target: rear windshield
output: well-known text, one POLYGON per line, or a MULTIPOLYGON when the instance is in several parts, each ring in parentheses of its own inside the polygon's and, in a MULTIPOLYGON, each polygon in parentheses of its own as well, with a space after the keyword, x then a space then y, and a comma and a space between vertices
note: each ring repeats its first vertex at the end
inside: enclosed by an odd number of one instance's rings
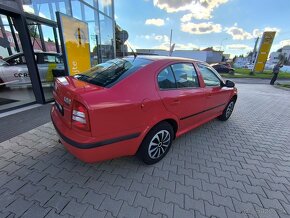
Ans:
POLYGON ((129 75, 141 68, 152 62, 152 60, 145 59, 139 58, 128 57, 128 58, 110 60, 104 63, 99 64, 93 67, 87 71, 80 74, 76 74, 74 77, 80 80, 96 85, 104 87, 110 87, 117 83, 128 76, 129 75))

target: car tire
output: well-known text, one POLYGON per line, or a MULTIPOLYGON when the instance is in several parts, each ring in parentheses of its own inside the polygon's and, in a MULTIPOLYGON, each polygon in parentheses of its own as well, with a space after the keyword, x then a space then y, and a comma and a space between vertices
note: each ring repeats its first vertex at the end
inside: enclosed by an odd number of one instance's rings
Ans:
POLYGON ((154 164, 160 161, 168 152, 171 146, 174 136, 174 132, 173 128, 169 123, 165 122, 161 122, 152 128, 148 133, 141 144, 139 149, 137 153, 138 157, 145 163, 149 165, 154 164))
POLYGON ((227 105, 222 114, 223 115, 221 115, 217 118, 222 121, 225 121, 229 119, 234 109, 235 103, 236 102, 235 99, 231 99, 229 103, 227 105))

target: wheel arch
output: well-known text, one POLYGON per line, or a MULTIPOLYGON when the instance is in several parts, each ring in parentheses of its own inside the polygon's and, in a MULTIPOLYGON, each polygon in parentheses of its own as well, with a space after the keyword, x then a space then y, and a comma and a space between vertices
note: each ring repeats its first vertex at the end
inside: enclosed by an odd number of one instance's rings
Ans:
POLYGON ((173 139, 177 138, 176 137, 176 134, 178 130, 178 128, 179 126, 177 121, 173 118, 165 118, 167 119, 163 119, 159 121, 154 124, 149 128, 147 129, 145 133, 143 133, 143 137, 140 144, 139 144, 138 148, 136 152, 138 152, 143 141, 149 132, 156 126, 163 122, 167 122, 169 124, 173 127, 174 134, 174 138, 173 139))
POLYGON ((236 93, 233 97, 232 95, 231 101, 233 99, 236 103, 237 99, 237 97, 236 93))

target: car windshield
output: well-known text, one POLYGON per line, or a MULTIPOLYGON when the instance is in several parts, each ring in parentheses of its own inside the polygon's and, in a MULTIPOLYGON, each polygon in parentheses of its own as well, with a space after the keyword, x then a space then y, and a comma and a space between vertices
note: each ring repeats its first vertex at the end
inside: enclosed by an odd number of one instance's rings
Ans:
POLYGON ((152 61, 148 59, 128 57, 129 58, 117 59, 110 60, 104 63, 99 64, 84 72, 80 74, 76 74, 74 77, 80 80, 93 84, 104 87, 110 87, 117 83, 129 75, 141 68, 152 62, 152 61))

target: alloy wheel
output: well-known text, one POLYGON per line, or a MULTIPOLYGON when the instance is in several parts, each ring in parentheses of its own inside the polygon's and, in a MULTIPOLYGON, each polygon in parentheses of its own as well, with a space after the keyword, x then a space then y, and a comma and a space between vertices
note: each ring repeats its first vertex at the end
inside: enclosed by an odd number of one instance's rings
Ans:
POLYGON ((150 158, 155 159, 159 158, 163 154, 165 153, 169 146, 170 145, 171 137, 170 133, 166 130, 162 130, 158 132, 157 132, 152 139, 148 147, 148 153, 150 158))
POLYGON ((232 102, 230 102, 226 110, 226 117, 228 118, 231 114, 233 111, 235 102, 234 104, 233 100, 232 102))

